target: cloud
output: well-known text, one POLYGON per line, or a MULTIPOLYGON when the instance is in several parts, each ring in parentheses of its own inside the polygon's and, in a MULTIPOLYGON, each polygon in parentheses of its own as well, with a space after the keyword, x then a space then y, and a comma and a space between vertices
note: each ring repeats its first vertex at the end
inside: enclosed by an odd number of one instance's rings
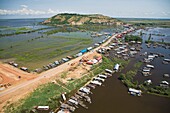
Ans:
POLYGON ((21 5, 21 7, 25 8, 29 7, 26 5, 21 5))
POLYGON ((58 14, 59 12, 60 11, 56 11, 51 9, 45 10, 47 11, 37 10, 29 9, 27 5, 21 5, 22 8, 18 10, 12 10, 0 9, 0 15, 41 15, 52 14, 50 15, 54 14, 58 14))

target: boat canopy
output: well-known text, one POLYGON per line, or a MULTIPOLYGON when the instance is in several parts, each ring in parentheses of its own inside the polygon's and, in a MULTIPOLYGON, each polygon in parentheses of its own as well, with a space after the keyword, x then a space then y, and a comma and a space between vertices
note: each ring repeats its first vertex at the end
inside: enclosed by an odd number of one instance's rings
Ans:
POLYGON ((117 63, 114 67, 114 70, 118 70, 120 65, 118 64, 117 63))
POLYGON ((139 93, 143 92, 141 90, 137 90, 132 88, 129 88, 129 92, 139 93))
POLYGON ((83 87, 79 89, 81 90, 79 91, 82 91, 88 94, 90 93, 90 90, 88 88, 84 87, 83 87))

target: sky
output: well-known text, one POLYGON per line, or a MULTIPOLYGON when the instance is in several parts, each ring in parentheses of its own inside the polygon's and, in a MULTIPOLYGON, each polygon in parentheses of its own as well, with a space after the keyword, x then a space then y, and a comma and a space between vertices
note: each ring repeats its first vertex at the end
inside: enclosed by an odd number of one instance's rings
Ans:
POLYGON ((0 0, 0 19, 9 18, 46 18, 50 17, 59 13, 70 13, 89 14, 102 14, 107 16, 123 18, 166 18, 170 19, 170 0, 0 0))

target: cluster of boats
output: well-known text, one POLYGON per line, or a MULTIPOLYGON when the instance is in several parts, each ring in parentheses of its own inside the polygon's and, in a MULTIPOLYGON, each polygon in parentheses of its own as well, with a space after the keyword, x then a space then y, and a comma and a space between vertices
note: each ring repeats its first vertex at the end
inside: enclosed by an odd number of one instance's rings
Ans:
POLYGON ((145 45, 148 47, 146 48, 151 48, 149 47, 153 46, 153 48, 160 47, 162 47, 166 49, 170 49, 170 46, 168 45, 156 43, 153 44, 149 43, 145 45))
MULTIPOLYGON (((7 63, 17 68, 19 68, 19 64, 15 63, 14 61, 11 61, 7 63)), ((29 71, 27 67, 20 67, 20 69, 26 72, 30 72, 29 71)))
MULTIPOLYGON (((140 55, 147 56, 147 58, 144 58, 143 62, 147 63, 146 64, 146 65, 144 68, 143 66, 142 73, 145 77, 146 76, 151 75, 151 70, 155 68, 153 64, 152 66, 150 63, 151 62, 156 58, 160 57, 164 57, 165 56, 160 53, 153 53, 147 54, 149 53, 145 52, 142 54, 140 55)), ((169 82, 168 82, 164 80, 160 82, 159 86, 166 88, 169 88, 169 82)), ((170 63, 170 59, 163 59, 163 64, 169 64, 170 63)), ((152 81, 149 79, 144 82, 144 83, 148 85, 152 84, 152 81)), ((170 75, 166 73, 163 75, 164 78, 168 78, 169 76, 170 75)))
POLYGON ((112 43, 109 45, 105 47, 103 47, 97 50, 97 52, 101 54, 105 54, 106 57, 108 52, 108 51, 113 50, 114 54, 113 55, 114 57, 121 58, 125 60, 128 60, 130 58, 136 57, 135 56, 141 49, 141 43, 137 42, 135 42, 131 45, 127 44, 129 43, 124 43, 120 42, 115 38, 114 37, 113 43, 112 43))
MULTIPOLYGON (((142 74, 145 76, 151 75, 151 69, 152 69, 156 68, 154 66, 150 64, 154 59, 159 57, 163 57, 165 56, 160 53, 150 53, 149 56, 147 52, 145 52, 142 54, 140 55, 146 56, 148 56, 141 61, 147 64, 146 65, 142 70, 142 74)), ((163 59, 162 63, 165 64, 169 64, 170 63, 170 59, 164 58, 166 59, 163 59)))
POLYGON ((61 104, 59 111, 56 113, 64 113, 68 112, 67 113, 73 112, 77 109, 75 108, 79 108, 79 106, 80 106, 86 109, 87 109, 89 108, 85 105, 85 101, 87 103, 92 103, 91 99, 89 95, 92 94, 91 89, 95 89, 97 86, 101 86, 104 81, 109 77, 112 76, 113 71, 108 69, 105 69, 105 73, 103 74, 99 74, 96 76, 88 83, 83 87, 82 87, 72 96, 71 96, 67 101, 65 96, 63 93, 62 95, 64 102, 62 103, 61 104))

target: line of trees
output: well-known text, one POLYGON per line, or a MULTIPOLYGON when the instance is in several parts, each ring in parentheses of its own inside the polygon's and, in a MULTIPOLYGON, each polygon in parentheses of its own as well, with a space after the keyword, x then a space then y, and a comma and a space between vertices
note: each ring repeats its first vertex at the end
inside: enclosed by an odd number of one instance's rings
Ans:
POLYGON ((128 35, 126 35, 125 38, 125 42, 135 41, 139 41, 142 42, 142 38, 138 36, 128 35))

